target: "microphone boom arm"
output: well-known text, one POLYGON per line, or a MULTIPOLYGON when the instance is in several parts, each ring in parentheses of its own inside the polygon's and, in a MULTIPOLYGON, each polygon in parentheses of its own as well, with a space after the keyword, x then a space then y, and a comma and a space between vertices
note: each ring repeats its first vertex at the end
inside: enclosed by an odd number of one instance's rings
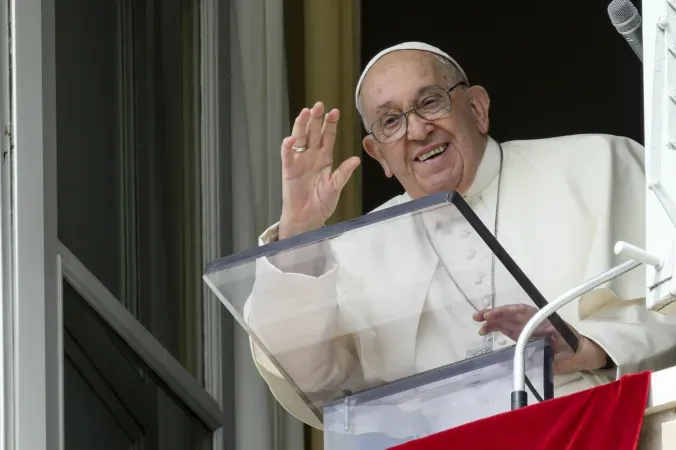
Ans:
POLYGON ((575 299, 599 286, 632 270, 640 266, 645 262, 630 259, 588 280, 582 284, 566 292, 552 302, 548 304, 535 314, 528 322, 520 334, 516 344, 514 357, 513 376, 513 391, 511 394, 512 410, 527 406, 527 395, 525 389, 525 357, 526 345, 539 325, 546 320, 553 313, 575 299))

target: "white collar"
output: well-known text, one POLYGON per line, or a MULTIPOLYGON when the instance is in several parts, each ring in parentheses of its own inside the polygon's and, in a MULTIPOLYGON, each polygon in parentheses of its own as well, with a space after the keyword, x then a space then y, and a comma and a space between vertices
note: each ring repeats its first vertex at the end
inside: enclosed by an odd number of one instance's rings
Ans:
POLYGON ((472 198, 479 194, 491 184, 498 175, 500 168, 500 149, 498 143, 489 136, 488 137, 486 147, 483 156, 476 173, 474 181, 464 196, 466 198, 472 198))
MULTIPOLYGON (((485 150, 478 168, 473 182, 467 192, 463 197, 467 199, 475 197, 488 187, 498 175, 500 168, 500 149, 499 145, 495 140, 488 136, 485 150)), ((403 194, 404 201, 409 201, 412 199, 407 192, 403 194)))

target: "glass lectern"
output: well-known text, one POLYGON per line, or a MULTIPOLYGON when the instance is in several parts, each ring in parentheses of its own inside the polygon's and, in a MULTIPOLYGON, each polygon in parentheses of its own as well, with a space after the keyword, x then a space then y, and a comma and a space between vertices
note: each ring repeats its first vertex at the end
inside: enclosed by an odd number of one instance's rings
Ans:
MULTIPOLYGON (((479 332, 482 324, 472 318, 475 313, 503 305, 522 304, 541 309, 547 302, 480 219, 456 192, 438 194, 369 213, 358 218, 238 253, 207 264, 203 279, 250 337, 252 357, 278 400, 298 418, 324 429, 326 449, 381 449, 510 409, 512 360, 516 335, 479 332)), ((552 354, 545 335, 529 343, 526 358, 530 398, 552 398, 552 354)), ((578 344, 570 328, 556 315, 549 320, 573 349, 578 344)))
MULTIPOLYGON (((381 450, 476 420, 509 411, 508 396, 512 389, 512 374, 514 347, 504 349, 468 359, 357 393, 344 396, 324 404, 324 448, 328 450, 347 449, 381 450)), ((526 373, 534 389, 545 399, 553 398, 553 380, 551 348, 545 338, 528 343, 526 355, 526 373)))

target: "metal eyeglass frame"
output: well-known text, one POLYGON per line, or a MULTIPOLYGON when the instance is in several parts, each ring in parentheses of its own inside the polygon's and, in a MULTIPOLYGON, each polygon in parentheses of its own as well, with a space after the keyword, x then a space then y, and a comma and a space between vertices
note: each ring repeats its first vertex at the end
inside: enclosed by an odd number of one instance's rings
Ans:
MULTIPOLYGON (((375 140, 383 144, 391 144, 398 141, 405 135, 408 128, 408 115, 413 112, 414 112, 420 117, 424 120, 431 121, 423 116, 416 110, 415 106, 413 106, 405 111, 401 112, 401 116, 403 116, 404 120, 404 133, 398 138, 390 142, 385 142, 381 141, 377 138, 373 132, 373 129, 377 121, 374 121, 370 128, 367 132, 367 135, 372 135, 375 140)), ((468 83, 465 81, 461 81, 449 88, 444 91, 448 97, 449 101, 449 106, 448 111, 445 112, 438 117, 431 120, 437 120, 442 117, 443 117, 451 111, 453 101, 451 95, 451 91, 452 91, 459 86, 463 85, 468 87, 468 83)), ((419 97, 414 101, 414 105, 415 104, 420 97, 419 97)))

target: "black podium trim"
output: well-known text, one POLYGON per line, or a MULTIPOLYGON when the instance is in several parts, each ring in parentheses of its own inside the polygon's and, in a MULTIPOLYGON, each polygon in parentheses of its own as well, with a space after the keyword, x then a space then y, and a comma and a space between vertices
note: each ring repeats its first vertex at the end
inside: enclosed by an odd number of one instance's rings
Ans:
MULTIPOLYGON (((455 205, 460 212, 475 230, 521 287, 526 293, 540 309, 544 308, 548 303, 545 298, 493 235, 460 195, 449 195, 449 202, 455 205)), ((552 313, 548 319, 554 328, 558 331, 569 346, 575 351, 577 351, 579 341, 577 337, 570 328, 557 313, 552 313)))
POLYGON ((547 345, 544 350, 545 354, 544 379, 545 379, 544 390, 543 395, 545 400, 554 398, 554 370, 553 363, 555 354, 551 345, 547 345))

